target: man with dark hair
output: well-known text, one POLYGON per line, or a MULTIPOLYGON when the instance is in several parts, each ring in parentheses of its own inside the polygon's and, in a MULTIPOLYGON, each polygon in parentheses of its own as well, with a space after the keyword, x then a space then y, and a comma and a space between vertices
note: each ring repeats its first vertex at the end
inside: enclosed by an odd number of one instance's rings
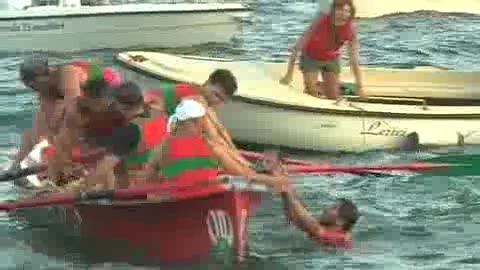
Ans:
POLYGON ((35 55, 25 60, 21 65, 19 69, 20 79, 25 85, 29 87, 38 95, 39 103, 39 109, 33 115, 32 124, 31 128, 24 129, 22 133, 22 139, 20 147, 10 169, 17 167, 21 161, 25 158, 35 145, 42 137, 46 138, 55 135, 58 131, 58 123, 63 118, 65 109, 63 101, 64 98, 58 90, 58 85, 54 78, 58 78, 58 73, 49 66, 47 58, 40 55, 35 55))
POLYGON ((281 195, 287 217, 296 227, 305 232, 309 238, 321 244, 348 248, 352 247, 352 237, 351 232, 359 217, 359 213, 355 204, 350 200, 343 198, 338 199, 335 204, 325 208, 320 216, 314 217, 311 215, 292 189, 288 189, 280 194, 281 195))
POLYGON ((238 87, 236 79, 230 71, 225 69, 218 69, 211 73, 204 86, 206 88, 211 90, 205 92, 205 97, 209 103, 209 106, 215 107, 219 103, 215 102, 215 101, 213 96, 217 97, 218 101, 218 90, 214 88, 219 88, 220 92, 224 92, 223 93, 224 98, 219 100, 223 103, 225 101, 225 97, 231 98, 237 91, 238 87))
MULTIPOLYGON (((324 208, 320 216, 316 217, 310 214, 307 209, 298 197, 290 184, 280 186, 280 192, 284 210, 287 220, 292 223, 306 234, 312 240, 325 245, 348 248, 352 247, 352 238, 351 231, 358 220, 360 215, 357 206, 350 200, 343 198, 337 199, 335 204, 324 208)), ((271 151, 266 154, 267 160, 267 164, 263 167, 267 172, 276 177, 284 176, 288 179, 287 171, 282 167, 283 158, 280 152, 276 151, 271 151)))
POLYGON ((110 82, 103 78, 105 71, 97 65, 85 60, 77 60, 69 63, 57 65, 51 65, 46 56, 36 54, 27 58, 20 65, 19 72, 21 81, 27 86, 31 88, 39 97, 40 104, 38 112, 34 113, 32 124, 32 129, 24 129, 21 145, 13 163, 11 168, 15 168, 28 154, 34 146, 42 138, 47 139, 51 142, 62 126, 68 126, 71 118, 76 118, 75 106, 76 97, 84 95, 96 98, 104 96, 102 91, 110 82))
POLYGON ((223 69, 217 69, 210 74, 208 79, 200 86, 192 83, 165 81, 161 83, 161 88, 147 90, 145 94, 145 102, 147 106, 156 108, 164 112, 169 116, 173 115, 176 107, 183 99, 193 99, 201 103, 207 108, 204 131, 206 136, 211 144, 216 144, 216 148, 223 148, 223 151, 231 156, 245 171, 249 170, 250 165, 248 161, 241 156, 233 142, 228 132, 218 119, 215 109, 223 104, 235 94, 238 88, 236 77, 229 70, 223 69))

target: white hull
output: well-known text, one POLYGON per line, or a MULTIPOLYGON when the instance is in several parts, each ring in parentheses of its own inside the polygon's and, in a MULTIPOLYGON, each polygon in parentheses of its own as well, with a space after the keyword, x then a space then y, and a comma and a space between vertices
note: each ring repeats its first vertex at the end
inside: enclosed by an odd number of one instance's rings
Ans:
MULTIPOLYGON (((141 52, 149 60, 142 63, 129 62, 120 69, 127 80, 133 80, 145 87, 156 87, 161 77, 182 81, 201 83, 205 80, 210 72, 217 68, 228 68, 235 74, 239 83, 239 92, 233 102, 225 105, 220 111, 221 120, 231 133, 232 137, 238 141, 281 146, 300 149, 319 151, 339 151, 356 152, 383 149, 397 149, 408 135, 414 132, 418 134, 420 144, 441 146, 446 145, 457 145, 463 136, 465 144, 480 144, 480 106, 456 106, 390 105, 343 101, 337 104, 331 100, 314 98, 302 93, 301 89, 294 89, 279 84, 272 74, 270 64, 258 64, 245 62, 219 61, 210 61, 175 57, 163 54, 141 52)), ((122 63, 126 63, 128 59, 125 52, 116 57, 122 63)), ((139 54, 132 51, 132 55, 139 54)))
POLYGON ((419 0, 388 1, 380 0, 356 0, 355 3, 357 10, 357 16, 361 18, 368 18, 401 13, 407 13, 419 11, 433 11, 445 13, 463 13, 480 15, 480 0, 419 0))
POLYGON ((153 5, 140 4, 134 5, 87 7, 71 9, 53 7, 57 12, 44 13, 45 17, 37 10, 30 10, 10 12, 5 15, 0 15, 0 51, 8 51, 17 52, 37 50, 63 52, 110 48, 115 49, 136 47, 153 48, 183 47, 212 42, 228 42, 239 29, 238 21, 233 16, 248 13, 247 8, 239 4, 161 4, 153 5))

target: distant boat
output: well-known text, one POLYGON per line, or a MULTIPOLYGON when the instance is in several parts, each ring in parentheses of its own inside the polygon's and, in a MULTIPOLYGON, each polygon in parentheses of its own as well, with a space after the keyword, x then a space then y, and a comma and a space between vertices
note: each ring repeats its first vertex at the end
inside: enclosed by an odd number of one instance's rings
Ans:
POLYGON ((57 52, 78 51, 108 48, 114 49, 135 47, 150 48, 164 48, 189 46, 211 42, 228 42, 239 29, 239 22, 234 18, 248 15, 251 10, 249 6, 239 2, 229 3, 206 1, 171 1, 159 4, 112 4, 107 0, 32 0, 29 6, 19 9, 8 8, 8 3, 2 2, 7 9, 2 11, 0 15, 0 51, 53 51, 57 52))
POLYGON ((431 11, 445 13, 459 13, 480 15, 480 0, 411 0, 395 1, 373 0, 356 0, 355 3, 356 7, 357 17, 362 18, 370 18, 403 13, 407 13, 423 11, 431 11))

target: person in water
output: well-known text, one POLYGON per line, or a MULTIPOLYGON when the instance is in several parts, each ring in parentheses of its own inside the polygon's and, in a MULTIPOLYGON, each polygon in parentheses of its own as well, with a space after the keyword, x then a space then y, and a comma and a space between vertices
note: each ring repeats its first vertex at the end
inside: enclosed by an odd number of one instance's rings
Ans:
POLYGON ((219 176, 220 172, 229 175, 245 176, 248 181, 253 181, 267 184, 273 186, 278 186, 286 183, 286 178, 282 176, 276 177, 269 175, 256 173, 251 169, 247 172, 234 160, 230 154, 224 152, 222 147, 215 143, 210 143, 208 138, 204 138, 203 130, 206 126, 202 122, 206 120, 206 108, 199 102, 192 99, 183 99, 177 107, 175 114, 171 116, 169 123, 170 133, 154 151, 154 155, 149 161, 149 181, 153 182, 161 179, 169 181, 179 181, 192 183, 198 181, 212 180, 219 176))
POLYGON ((357 206, 350 200, 343 198, 337 199, 336 203, 330 206, 326 207, 318 217, 313 216, 304 205, 291 187, 287 187, 281 194, 282 201, 287 219, 299 229, 306 233, 307 237, 320 244, 338 247, 351 248, 353 244, 352 237, 352 230, 359 217, 359 212, 357 206))
POLYGON ((337 99, 340 95, 340 51, 342 46, 347 42, 349 49, 349 54, 350 66, 355 78, 356 86, 356 94, 361 97, 366 97, 358 58, 359 44, 358 40, 357 27, 353 20, 355 17, 355 7, 352 0, 321 0, 321 5, 319 14, 313 21, 308 28, 296 42, 290 50, 291 52, 286 75, 279 81, 284 84, 289 84, 293 77, 293 72, 295 61, 299 52, 301 53, 300 60, 300 68, 303 74, 304 88, 305 93, 318 97, 324 95, 329 99, 337 99), (318 82, 319 73, 321 73, 323 84, 318 82))
POLYGON ((352 248, 352 235, 351 231, 358 220, 360 215, 357 207, 352 201, 344 198, 337 199, 336 203, 323 209, 322 214, 316 217, 312 215, 301 201, 295 192, 290 182, 288 182, 288 174, 283 165, 285 157, 278 151, 267 151, 265 154, 265 160, 264 171, 276 177, 284 176, 287 180, 281 183, 276 185, 281 196, 284 212, 288 221, 306 234, 310 239, 324 245, 348 248, 352 248))

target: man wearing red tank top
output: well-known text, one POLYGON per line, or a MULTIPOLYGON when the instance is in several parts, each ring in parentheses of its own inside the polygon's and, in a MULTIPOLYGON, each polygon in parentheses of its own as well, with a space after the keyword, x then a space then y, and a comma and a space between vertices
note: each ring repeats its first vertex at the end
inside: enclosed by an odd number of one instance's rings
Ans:
POLYGON ((293 71, 295 60, 299 51, 301 51, 300 68, 303 74, 305 93, 319 97, 323 95, 330 99, 337 99, 340 95, 340 85, 339 81, 340 67, 339 59, 341 47, 347 42, 349 49, 350 66, 356 81, 356 92, 358 96, 366 97, 363 87, 361 74, 358 61, 358 40, 356 26, 353 21, 355 14, 355 8, 353 4, 353 0, 320 0, 320 13, 313 21, 309 27, 301 37, 296 42, 291 51, 288 67, 287 74, 281 79, 281 83, 286 84, 290 83, 293 77, 293 71), (322 76, 322 83, 318 83, 319 72, 322 76))

